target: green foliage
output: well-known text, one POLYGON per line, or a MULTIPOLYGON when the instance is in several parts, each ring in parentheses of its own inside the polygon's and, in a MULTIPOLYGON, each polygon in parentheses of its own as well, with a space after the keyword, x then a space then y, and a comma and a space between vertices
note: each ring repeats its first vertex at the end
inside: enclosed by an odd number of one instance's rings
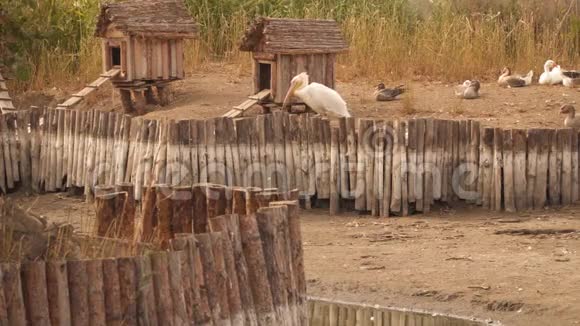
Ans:
MULTIPOLYGON (((184 0, 192 15, 200 25, 200 41, 192 43, 186 50, 189 62, 201 59, 236 61, 248 59, 238 52, 238 43, 249 22, 258 16, 309 18, 331 18, 340 22, 351 51, 339 58, 341 78, 353 78, 358 76, 403 79, 416 75, 423 75, 441 79, 455 79, 495 77, 498 69, 505 65, 511 65, 517 70, 538 69, 548 57, 572 66, 577 65, 580 55, 580 8, 577 0, 554 0, 549 7, 541 0, 358 0, 184 0)), ((96 75, 100 68, 99 41, 92 36, 99 9, 99 0, 0 0, 0 50, 4 48, 1 59, 22 82, 21 89, 40 88, 60 81, 69 83, 76 78, 82 83, 96 75)))

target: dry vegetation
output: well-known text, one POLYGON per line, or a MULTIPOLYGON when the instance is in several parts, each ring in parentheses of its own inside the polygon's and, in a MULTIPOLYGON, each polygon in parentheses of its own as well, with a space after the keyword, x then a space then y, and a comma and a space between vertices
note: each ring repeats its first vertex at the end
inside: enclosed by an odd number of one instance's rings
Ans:
MULTIPOLYGON (((189 45, 186 53, 189 70, 198 69, 209 61, 223 61, 240 64, 241 72, 248 68, 248 58, 237 50, 237 43, 249 20, 258 15, 285 17, 331 18, 340 22, 351 48, 350 52, 340 58, 339 75, 341 79, 367 78, 400 79, 423 77, 439 80, 462 80, 468 78, 494 78, 502 65, 512 65, 518 70, 539 69, 546 58, 553 58, 565 66, 577 66, 580 59, 580 0, 515 0, 511 1, 411 0, 366 0, 358 1, 336 0, 295 1, 267 0, 237 0, 221 1, 185 0, 192 14, 200 24, 201 38, 189 45)), ((4 54, 0 59, 0 69, 3 65, 15 79, 11 85, 17 92, 50 87, 76 87, 94 78, 100 71, 100 45, 93 33, 99 2, 90 0, 31 1, 5 0, 0 13, 0 48, 4 54)))

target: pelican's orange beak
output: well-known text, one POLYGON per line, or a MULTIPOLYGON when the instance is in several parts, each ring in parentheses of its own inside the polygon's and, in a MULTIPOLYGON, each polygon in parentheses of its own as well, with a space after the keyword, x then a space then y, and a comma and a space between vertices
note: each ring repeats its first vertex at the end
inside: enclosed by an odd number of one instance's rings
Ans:
POLYGON ((282 108, 285 108, 287 105, 289 101, 294 94, 295 91, 298 86, 298 82, 294 81, 292 81, 284 100, 282 108))

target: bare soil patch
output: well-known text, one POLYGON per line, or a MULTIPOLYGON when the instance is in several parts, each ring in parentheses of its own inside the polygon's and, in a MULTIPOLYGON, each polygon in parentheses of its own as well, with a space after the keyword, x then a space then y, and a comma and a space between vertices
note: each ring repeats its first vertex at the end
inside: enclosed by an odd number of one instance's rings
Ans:
POLYGON ((407 218, 376 219, 351 215, 329 216, 322 212, 304 212, 303 233, 309 294, 317 296, 427 310, 499 320, 508 325, 577 325, 580 321, 580 283, 575 271, 580 267, 578 252, 580 248, 580 221, 577 207, 573 207, 520 214, 498 214, 471 207, 459 207, 455 209, 442 209, 435 213, 407 218), (510 224, 504 222, 507 217, 514 219, 510 224))

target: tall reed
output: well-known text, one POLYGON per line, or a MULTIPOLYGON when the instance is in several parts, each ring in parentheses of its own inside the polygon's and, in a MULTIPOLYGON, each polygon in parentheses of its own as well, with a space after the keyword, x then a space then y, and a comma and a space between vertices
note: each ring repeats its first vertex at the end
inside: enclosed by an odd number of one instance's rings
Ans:
MULTIPOLYGON (((248 23, 256 16, 330 18, 338 21, 350 46, 349 52, 339 57, 339 78, 405 79, 421 77, 443 80, 459 80, 472 77, 487 78, 495 77, 502 66, 509 65, 523 72, 533 68, 537 72, 547 58, 555 59, 565 67, 578 67, 580 59, 580 0, 488 0, 463 1, 459 0, 292 0, 183 0, 200 26, 200 40, 190 43, 186 49, 186 62, 189 70, 193 71, 206 61, 249 62, 247 54, 238 52, 237 45, 248 23)), ((36 1, 4 0, 0 15, 0 48, 4 53, 0 57, 0 68, 4 64, 16 79, 11 85, 19 91, 49 87, 75 87, 95 78, 101 69, 99 41, 92 36, 99 5, 96 0, 58 0, 36 1)))

